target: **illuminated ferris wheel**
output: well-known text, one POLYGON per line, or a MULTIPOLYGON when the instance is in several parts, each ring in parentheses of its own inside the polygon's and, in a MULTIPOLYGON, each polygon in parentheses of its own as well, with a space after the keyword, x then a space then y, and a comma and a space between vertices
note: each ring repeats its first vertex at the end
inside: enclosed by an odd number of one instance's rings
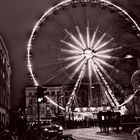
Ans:
MULTIPOLYGON (((125 100, 126 96, 133 94, 132 92, 128 94, 125 89, 131 89, 130 82, 131 77, 132 73, 136 70, 136 62, 134 59, 130 60, 126 59, 127 57, 133 49, 133 42, 138 42, 140 35, 140 29, 138 25, 128 13, 118 6, 108 1, 104 0, 66 0, 61 2, 55 6, 47 10, 42 17, 38 20, 33 29, 29 40, 27 49, 28 57, 27 55, 28 67, 29 71, 32 78, 35 86, 52 85, 58 85, 62 86, 62 90, 66 89, 70 84, 72 88, 70 96, 67 103, 65 107, 66 112, 68 112, 72 105, 73 101, 76 97, 81 87, 86 86, 89 88, 88 94, 90 100, 92 98, 92 94, 94 94, 92 90, 94 84, 99 83, 102 92, 105 96, 109 102, 111 106, 116 107, 120 106, 125 100), (120 102, 120 97, 123 97, 123 101, 120 102)), ((92 102, 90 102, 88 106, 92 106, 92 102)))

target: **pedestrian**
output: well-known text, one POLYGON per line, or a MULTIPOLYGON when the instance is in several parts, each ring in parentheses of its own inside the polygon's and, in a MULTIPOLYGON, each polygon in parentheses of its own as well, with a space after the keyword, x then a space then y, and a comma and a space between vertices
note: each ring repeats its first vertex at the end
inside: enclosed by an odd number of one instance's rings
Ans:
POLYGON ((98 123, 100 128, 100 132, 103 132, 103 123, 102 118, 103 120, 102 116, 103 112, 101 111, 99 111, 98 114, 98 123))

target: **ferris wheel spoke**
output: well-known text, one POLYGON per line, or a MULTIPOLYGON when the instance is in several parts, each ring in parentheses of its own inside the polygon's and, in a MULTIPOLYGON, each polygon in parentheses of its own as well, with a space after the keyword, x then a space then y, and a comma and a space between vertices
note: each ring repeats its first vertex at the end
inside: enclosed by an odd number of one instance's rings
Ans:
POLYGON ((85 18, 86 23, 86 27, 89 27, 90 23, 89 22, 89 13, 87 7, 85 7, 85 14, 86 20, 85 18))
POLYGON ((93 43, 94 45, 96 35, 99 28, 99 26, 97 26, 96 29, 93 34, 90 44, 90 45, 91 50, 93 47, 93 43))
POLYGON ((77 56, 73 56, 62 58, 58 59, 61 60, 65 61, 72 60, 76 60, 82 57, 83 56, 79 55, 77 56))
POLYGON ((101 77, 100 76, 98 72, 96 72, 96 77, 97 77, 99 82, 100 82, 101 87, 105 94, 107 98, 112 106, 116 106, 115 105, 111 98, 110 97, 110 96, 103 82, 101 77))
MULTIPOLYGON (((121 44, 130 44, 128 43, 132 44, 131 43, 136 41, 137 40, 133 39, 132 35, 131 38, 131 39, 126 37, 126 39, 124 35, 126 34, 122 31, 121 32, 121 33, 114 33, 114 38, 116 41, 116 43, 121 44), (118 40, 120 41, 117 41, 118 40)), ((126 28, 125 26, 124 28, 126 28)), ((117 31, 116 30, 116 32, 117 32, 117 31)))
POLYGON ((66 112, 69 112, 69 110, 71 106, 71 104, 75 96, 76 92, 76 91, 78 88, 78 87, 82 80, 84 75, 86 66, 87 60, 84 60, 84 63, 81 70, 77 80, 74 86, 74 88, 71 94, 69 99, 68 100, 67 104, 66 105, 66 112))
POLYGON ((112 95, 110 98, 110 93, 108 92, 108 88, 107 90, 104 82, 106 81, 104 81, 104 77, 101 76, 103 75, 101 75, 98 67, 92 59, 91 63, 92 67, 97 79, 98 79, 99 83, 100 83, 101 87, 104 91, 107 98, 112 106, 116 106, 115 102, 114 101, 113 99, 112 101, 112 95))
POLYGON ((74 61, 63 67, 54 73, 49 76, 51 77, 47 77, 49 78, 45 81, 40 83, 45 84, 52 80, 56 77, 63 73, 65 71, 70 68, 74 65, 80 62, 83 58, 83 55, 82 57, 74 61))
POLYGON ((85 20, 83 21, 85 21, 85 25, 87 28, 88 24, 88 13, 87 6, 83 6, 85 7, 82 7, 84 12, 83 15, 85 20))
POLYGON ((95 54, 98 55, 99 55, 111 52, 117 51, 122 49, 124 47, 118 47, 116 48, 112 48, 101 51, 99 51, 95 54))
POLYGON ((72 22, 74 27, 77 25, 76 22, 75 22, 73 17, 70 11, 68 9, 67 12, 68 10, 68 15, 70 18, 72 22))
POLYGON ((92 76, 92 69, 91 64, 92 66, 91 62, 92 64, 91 60, 92 61, 90 58, 88 61, 88 70, 89 78, 93 77, 92 76))
POLYGON ((79 52, 82 52, 82 49, 73 44, 69 42, 67 42, 63 40, 60 41, 65 44, 67 46, 79 52))
POLYGON ((119 57, 107 55, 108 54, 104 55, 106 54, 97 54, 96 52, 95 56, 99 58, 110 59, 115 60, 119 60, 119 57))
POLYGON ((57 65, 60 64, 60 60, 55 60, 50 62, 49 62, 46 64, 35 66, 34 69, 38 69, 48 67, 53 65, 57 65))
MULTIPOLYGON (((95 52, 96 51, 104 47, 110 43, 114 38, 111 38, 111 39, 98 46, 97 44, 97 47, 94 48, 95 52)), ((96 45, 96 44, 95 43, 95 45, 96 45)))
POLYGON ((99 27, 100 25, 101 16, 102 16, 104 9, 100 8, 102 9, 99 11, 99 16, 97 16, 98 18, 97 22, 96 29, 94 32, 93 36, 91 40, 90 47, 92 49, 96 49, 96 48, 100 43, 106 35, 105 33, 102 35, 100 39, 96 42, 95 43, 95 38, 99 27), (95 44, 95 45, 92 44, 96 43, 95 44))
POLYGON ((111 82, 115 84, 114 82, 115 82, 108 73, 99 63, 96 63, 96 64, 100 69, 106 76, 111 82))
POLYGON ((113 92, 108 84, 108 83, 102 74, 99 68, 98 67, 97 71, 99 75, 102 80, 107 92, 106 94, 109 98, 109 99, 113 104, 112 105, 116 107, 120 106, 119 105, 119 103, 113 93, 113 92))
POLYGON ((92 62, 91 61, 93 60, 89 59, 88 62, 88 70, 89 82, 90 88, 92 85, 92 71, 91 64, 92 62))
POLYGON ((93 60, 89 59, 88 62, 88 71, 89 75, 88 73, 89 79, 89 96, 90 98, 89 103, 89 107, 93 106, 92 105, 92 98, 93 100, 92 93, 92 71, 91 64, 92 62, 91 61, 93 60))
POLYGON ((74 42, 76 44, 83 49, 86 49, 84 47, 78 39, 71 33, 67 30, 65 29, 66 32, 69 36, 74 42))
POLYGON ((83 37, 79 28, 79 26, 76 26, 76 29, 80 38, 83 48, 86 49, 86 45, 83 37))
POLYGON ((100 84, 103 89, 104 87, 104 85, 102 80, 98 72, 98 68, 94 61, 92 60, 91 62, 92 68, 94 72, 96 77, 100 84))
POLYGON ((97 41, 93 47, 94 51, 96 49, 98 45, 99 45, 106 35, 107 34, 103 33, 100 39, 97 41))
POLYGON ((64 63, 64 62, 69 60, 73 60, 82 59, 80 58, 84 56, 78 55, 80 56, 72 56, 63 58, 59 58, 54 60, 51 59, 50 61, 49 58, 47 63, 48 64, 46 64, 35 66, 34 67, 35 70, 38 69, 47 67, 60 64, 60 63, 64 63))
POLYGON ((79 70, 80 72, 80 70, 84 63, 84 61, 82 61, 71 74, 68 78, 64 83, 62 86, 63 87, 62 90, 62 92, 65 88, 74 77, 79 70))
POLYGON ((65 49, 61 49, 61 52, 69 54, 81 55, 80 54, 82 55, 82 52, 81 52, 74 50, 65 49))
POLYGON ((58 21, 55 19, 55 17, 54 17, 52 18, 51 18, 58 27, 59 30, 65 34, 65 30, 64 32, 65 27, 58 21))
POLYGON ((94 61, 92 60, 89 62, 91 63, 91 67, 97 79, 99 80, 99 78, 97 72, 96 66, 94 61))
POLYGON ((100 26, 100 22, 104 9, 100 8, 99 10, 98 8, 98 14, 97 12, 96 17, 99 19, 94 19, 96 22, 97 20, 96 27, 98 27, 100 26))
POLYGON ((76 73, 76 71, 74 71, 68 78, 64 83, 62 86, 62 93, 63 91, 67 86, 71 80, 72 80, 76 73))
POLYGON ((100 64, 101 63, 99 63, 95 61, 97 66, 98 66, 98 67, 105 75, 116 87, 117 84, 114 80, 108 73, 100 64))
MULTIPOLYGON (((55 39, 56 38, 48 34, 43 31, 40 31, 40 35, 41 35, 45 38, 51 40, 53 43, 58 44, 61 42, 59 41, 58 41, 55 39)), ((51 46, 54 48, 56 48, 56 46, 51 46)), ((47 40, 46 41, 47 43, 47 40)))
POLYGON ((96 77, 102 86, 103 86, 103 83, 101 78, 98 72, 99 71, 98 68, 99 70, 98 66, 94 60, 91 60, 91 65, 96 77))
POLYGON ((108 73, 99 63, 97 64, 100 69, 111 82, 111 84, 112 82, 114 86, 118 89, 119 89, 122 94, 126 95, 125 91, 117 84, 119 83, 116 83, 116 82, 108 73))
POLYGON ((87 47, 90 48, 90 37, 89 26, 89 22, 86 24, 88 24, 86 28, 87 36, 87 47))
POLYGON ((99 63, 96 63, 97 65, 100 69, 111 82, 115 84, 114 82, 115 82, 108 73, 99 63))
MULTIPOLYGON (((80 62, 83 58, 83 56, 80 56, 79 58, 72 62, 63 67, 64 68, 61 68, 66 70, 70 68, 74 65, 80 62)), ((60 70, 61 70, 61 69, 60 68, 60 70)))
POLYGON ((120 72, 117 70, 116 70, 114 66, 106 62, 101 59, 97 58, 94 58, 94 60, 96 63, 100 63, 116 71, 116 72, 120 72))
POLYGON ((120 70, 122 69, 117 69, 113 66, 106 62, 98 58, 94 58, 93 60, 97 65, 101 65, 102 64, 108 67, 113 70, 118 74, 119 73, 124 74, 124 71, 120 70))

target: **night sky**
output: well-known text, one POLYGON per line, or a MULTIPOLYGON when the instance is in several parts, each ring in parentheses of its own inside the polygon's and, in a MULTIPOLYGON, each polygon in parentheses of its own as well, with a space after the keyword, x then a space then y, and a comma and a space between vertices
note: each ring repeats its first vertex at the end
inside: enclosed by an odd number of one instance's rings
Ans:
MULTIPOLYGON (((50 7, 58 3, 61 0, 0 0, 0 32, 3 37, 8 50, 11 64, 12 74, 11 85, 12 93, 11 91, 12 97, 12 106, 14 107, 19 104, 19 98, 21 98, 25 86, 28 85, 32 84, 32 82, 28 76, 28 73, 26 65, 27 65, 26 60, 26 52, 27 44, 29 37, 30 34, 33 27, 37 21, 46 10, 50 7)), ((114 2, 121 6, 125 9, 132 14, 133 18, 137 20, 140 24, 140 17, 138 17, 140 12, 140 1, 138 0, 112 0, 112 2, 114 2)))

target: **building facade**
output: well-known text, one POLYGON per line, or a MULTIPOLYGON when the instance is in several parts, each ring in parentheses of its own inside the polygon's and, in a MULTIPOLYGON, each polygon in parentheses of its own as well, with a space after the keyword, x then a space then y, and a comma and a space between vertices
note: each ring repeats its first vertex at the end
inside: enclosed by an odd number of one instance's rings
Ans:
MULTIPOLYGON (((63 113, 62 109, 59 108, 58 105, 62 107, 63 105, 63 98, 60 97, 64 97, 61 94, 61 87, 54 86, 52 87, 47 87, 47 89, 44 94, 48 97, 48 99, 46 98, 41 102, 40 103, 40 119, 44 120, 52 117, 57 117, 58 114, 62 114, 63 113)), ((26 112, 27 120, 30 121, 34 121, 38 120, 38 116, 37 103, 37 87, 31 86, 30 87, 26 87, 25 92, 26 108, 26 112)))
POLYGON ((1 120, 4 124, 9 123, 9 119, 10 103, 10 84, 11 70, 10 63, 8 55, 8 52, 5 45, 3 40, 1 36, 0 37, 0 122, 1 120))
MULTIPOLYGON (((65 108, 72 92, 73 90, 73 85, 70 85, 66 88, 62 90, 62 86, 48 86, 44 92, 44 96, 47 96, 47 98, 44 98, 40 104, 40 119, 44 120, 46 119, 65 115, 65 108)), ((106 106, 108 102, 107 99, 102 92, 103 92, 101 88, 100 89, 100 84, 96 83, 92 89, 92 100, 90 100, 91 103, 92 101, 92 106, 88 106, 89 102, 89 87, 90 86, 84 85, 79 90, 75 97, 75 100, 72 101, 71 110, 73 111, 78 107, 82 110, 84 110, 86 108, 90 111, 89 107, 90 108, 99 108, 103 105, 101 104, 106 104, 106 106)), ((30 121, 37 121, 38 119, 37 94, 37 87, 31 86, 25 88, 26 106, 26 110, 27 120, 30 121)))
MULTIPOLYGON (((69 99, 73 89, 73 85, 70 85, 66 88, 62 90, 62 87, 60 86, 53 86, 45 87, 48 89, 43 93, 49 98, 44 98, 43 102, 40 103, 40 119, 46 119, 52 117, 57 117, 63 115, 64 115, 64 110, 67 104, 68 100, 69 99)), ((25 91, 26 107, 26 113, 28 121, 34 121, 38 119, 37 100, 37 87, 29 86, 30 87, 26 87, 25 91)), ((79 90, 78 95, 72 103, 72 110, 76 107, 88 107, 88 91, 89 93, 87 86, 84 86, 79 90)), ((99 87, 98 85, 96 89, 95 87, 92 91, 93 95, 93 100, 92 100, 94 107, 98 107, 101 106, 101 100, 99 96, 99 91, 100 93, 99 87), (96 92, 96 96, 95 94, 96 92)))

